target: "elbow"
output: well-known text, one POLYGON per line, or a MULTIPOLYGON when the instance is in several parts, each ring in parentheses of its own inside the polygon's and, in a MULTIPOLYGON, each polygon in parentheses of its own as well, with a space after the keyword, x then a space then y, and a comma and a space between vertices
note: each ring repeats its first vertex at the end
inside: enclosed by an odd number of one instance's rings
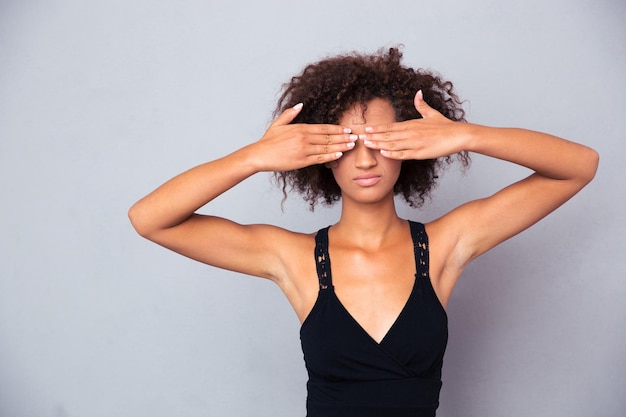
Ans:
POLYGON ((135 203, 128 211, 128 217, 132 226, 137 233, 144 238, 148 238, 149 232, 144 221, 141 221, 144 217, 141 212, 141 208, 137 206, 140 203, 135 203))
POLYGON ((592 181, 596 174, 599 164, 599 153, 593 149, 588 148, 584 166, 585 168, 581 174, 583 175, 583 179, 586 184, 592 181))

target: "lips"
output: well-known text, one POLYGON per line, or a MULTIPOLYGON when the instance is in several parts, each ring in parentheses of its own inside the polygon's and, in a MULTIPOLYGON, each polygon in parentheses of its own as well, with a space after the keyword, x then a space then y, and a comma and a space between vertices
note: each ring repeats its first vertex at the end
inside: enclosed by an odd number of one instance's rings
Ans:
POLYGON ((381 177, 380 175, 370 174, 365 174, 367 175, 362 175, 355 178, 354 177, 354 182, 359 185, 365 187, 367 187, 372 186, 376 184, 380 181, 381 177))

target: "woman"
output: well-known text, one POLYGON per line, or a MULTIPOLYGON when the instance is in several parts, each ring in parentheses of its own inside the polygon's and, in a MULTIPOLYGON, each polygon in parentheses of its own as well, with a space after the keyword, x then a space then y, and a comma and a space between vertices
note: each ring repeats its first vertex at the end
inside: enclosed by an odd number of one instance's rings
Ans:
POLYGON ((219 159, 196 167, 167 182, 131 207, 129 215, 137 233, 161 245, 206 264, 272 280, 280 287, 302 322, 301 339, 309 376, 307 406, 308 417, 435 416, 441 384, 441 364, 447 340, 446 306, 457 281, 467 264, 498 244, 531 226, 573 196, 595 176, 599 155, 590 148, 542 133, 519 129, 494 128, 465 123, 463 111, 450 83, 429 72, 403 67, 399 50, 393 48, 373 55, 353 54, 329 58, 311 65, 286 85, 277 109, 278 116, 259 140, 219 159), (297 233, 270 225, 242 225, 214 216, 199 215, 194 212, 251 175, 264 171, 275 171, 283 186, 301 192, 312 207, 320 200, 328 205, 341 199, 342 209, 338 223, 312 234, 297 233), (455 156, 466 165, 470 151, 528 167, 535 173, 489 197, 471 201, 424 225, 398 218, 393 196, 400 193, 411 206, 421 206, 434 184, 439 170, 455 156))

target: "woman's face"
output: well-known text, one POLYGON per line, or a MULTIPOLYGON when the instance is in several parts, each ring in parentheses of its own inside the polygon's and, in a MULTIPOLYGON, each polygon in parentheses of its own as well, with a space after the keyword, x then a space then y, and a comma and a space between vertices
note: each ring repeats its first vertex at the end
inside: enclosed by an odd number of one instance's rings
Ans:
MULTIPOLYGON (((342 200, 353 199, 365 203, 373 203, 389 197, 393 198, 393 189, 400 173, 401 161, 386 158, 381 155, 379 151, 370 149, 363 144, 363 140, 359 139, 352 150, 345 152, 332 169, 335 179, 342 191, 342 200)), ((391 123, 396 122, 394 109, 389 101, 385 99, 377 98, 366 103, 365 113, 362 105, 358 104, 347 110, 340 118, 338 124, 352 129, 353 134, 365 134, 365 127, 391 123)))

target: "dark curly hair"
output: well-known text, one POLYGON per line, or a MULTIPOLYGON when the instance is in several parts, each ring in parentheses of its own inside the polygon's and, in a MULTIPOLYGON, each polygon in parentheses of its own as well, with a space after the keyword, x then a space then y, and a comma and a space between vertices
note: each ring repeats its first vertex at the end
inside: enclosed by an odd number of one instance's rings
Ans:
MULTIPOLYGON (((305 67, 301 74, 293 77, 290 82, 283 85, 283 92, 274 111, 274 117, 301 101, 305 106, 292 123, 322 124, 337 124, 344 112, 358 103, 363 105, 375 98, 388 99, 392 104, 397 121, 423 118, 414 107, 414 95, 421 89, 426 102, 449 119, 456 121, 465 121, 461 101, 455 93, 451 82, 442 79, 440 75, 427 70, 410 68, 401 64, 402 52, 395 47, 372 54, 351 53, 327 58, 305 67)), ((331 171, 322 164, 318 164, 295 170, 275 173, 275 178, 282 188, 285 199, 288 188, 301 194, 313 210, 319 200, 329 206, 340 199, 341 191, 331 171)), ((453 156, 443 158, 422 160, 407 160, 402 162, 400 175, 394 187, 394 194, 401 194, 411 207, 420 207, 436 184, 438 172, 453 161, 453 156)), ((466 151, 456 155, 465 168, 469 165, 469 156, 466 151)))

